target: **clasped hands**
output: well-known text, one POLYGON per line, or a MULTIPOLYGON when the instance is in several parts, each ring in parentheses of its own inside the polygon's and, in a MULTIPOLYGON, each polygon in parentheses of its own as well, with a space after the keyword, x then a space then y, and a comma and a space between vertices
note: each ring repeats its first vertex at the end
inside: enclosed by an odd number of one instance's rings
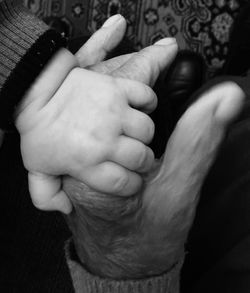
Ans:
POLYGON ((154 155, 152 151, 147 145, 152 139, 154 132, 154 124, 147 114, 153 111, 157 104, 157 98, 150 86, 153 85, 159 74, 175 56, 177 48, 176 42, 172 40, 165 40, 166 45, 156 45, 145 49, 137 56, 132 54, 101 63, 107 53, 115 47, 122 38, 126 29, 126 23, 123 17, 118 15, 111 18, 104 25, 79 51, 75 56, 65 49, 60 51, 51 61, 43 71, 28 92, 19 107, 17 113, 16 125, 21 137, 21 147, 23 162, 28 172, 30 194, 34 205, 40 209, 47 210, 58 210, 68 214, 71 210, 72 205, 62 188, 62 175, 69 175, 82 181, 96 190, 122 196, 132 195, 141 188, 142 179, 138 172, 145 172, 151 169, 154 159, 154 155))
POLYGON ((29 185, 31 196, 36 207, 47 210, 57 209, 66 213, 70 212, 73 204, 74 210, 69 219, 79 257, 95 273, 105 277, 118 278, 136 278, 159 274, 171 268, 180 258, 183 253, 183 248, 194 214, 202 183, 215 157, 228 125, 236 116, 242 107, 244 94, 236 84, 224 83, 203 94, 199 100, 189 108, 180 120, 168 143, 164 157, 158 162, 147 145, 153 137, 154 130, 153 121, 144 113, 149 113, 155 109, 157 102, 156 97, 151 88, 160 73, 166 69, 176 55, 178 45, 171 39, 166 39, 137 53, 122 56, 102 62, 108 52, 116 46, 124 35, 126 24, 122 17, 113 16, 74 56, 65 50, 60 51, 47 67, 27 94, 17 113, 16 124, 21 136, 21 146, 24 163, 29 172, 29 185), (70 175, 64 177, 63 182, 61 175, 70 175), (85 241, 80 241, 83 234, 85 241))
POLYGON ((153 167, 143 176, 143 188, 132 197, 121 197, 98 192, 89 187, 85 184, 70 177, 64 177, 64 189, 74 205, 74 211, 66 218, 73 235, 75 248, 81 262, 91 273, 101 277, 120 280, 137 279, 161 275, 174 269, 178 273, 184 258, 185 250, 184 246, 194 217, 202 184, 215 158, 228 126, 240 111, 244 99, 244 95, 240 88, 234 84, 229 82, 217 86, 206 92, 202 96, 195 104, 191 105, 179 121, 167 144, 164 156, 159 161, 155 160, 153 167))

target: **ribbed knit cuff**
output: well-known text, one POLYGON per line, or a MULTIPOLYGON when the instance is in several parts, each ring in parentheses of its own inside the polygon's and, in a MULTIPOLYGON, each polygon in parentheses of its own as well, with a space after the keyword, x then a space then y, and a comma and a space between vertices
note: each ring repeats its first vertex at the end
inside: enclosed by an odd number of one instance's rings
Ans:
POLYGON ((0 127, 3 128, 4 124, 9 125, 6 122, 7 118, 13 118, 8 116, 12 116, 13 112, 13 105, 19 102, 29 87, 41 71, 53 54, 61 47, 66 45, 65 41, 59 34, 52 30, 43 22, 33 15, 25 8, 20 4, 20 0, 7 0, 0 3, 0 107, 5 110, 6 115, 0 115, 0 127))
POLYGON ((162 275, 140 280, 125 280, 120 281, 105 279, 95 276, 91 274, 81 265, 75 260, 72 240, 68 240, 66 244, 65 249, 66 257, 72 280, 75 291, 75 293, 143 293, 179 293, 179 289, 180 271, 182 267, 183 263, 183 259, 180 260, 179 263, 174 266, 172 270, 162 275))
POLYGON ((18 3, 20 2, 9 0, 11 1, 3 1, 0 5, 0 91, 6 81, 17 65, 27 52, 43 33, 49 29, 47 25, 34 16, 27 10, 23 6, 18 3))

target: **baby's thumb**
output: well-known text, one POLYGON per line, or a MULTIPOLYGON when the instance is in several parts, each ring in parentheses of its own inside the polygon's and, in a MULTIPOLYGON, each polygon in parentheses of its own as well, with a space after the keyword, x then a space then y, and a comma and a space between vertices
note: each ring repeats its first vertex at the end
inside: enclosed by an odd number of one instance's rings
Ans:
POLYGON ((61 178, 59 177, 51 176, 39 173, 29 173, 28 177, 29 181, 29 189, 34 206, 41 210, 50 211, 60 211, 66 214, 70 213, 72 209, 72 205, 69 199, 66 194, 61 188, 61 178))

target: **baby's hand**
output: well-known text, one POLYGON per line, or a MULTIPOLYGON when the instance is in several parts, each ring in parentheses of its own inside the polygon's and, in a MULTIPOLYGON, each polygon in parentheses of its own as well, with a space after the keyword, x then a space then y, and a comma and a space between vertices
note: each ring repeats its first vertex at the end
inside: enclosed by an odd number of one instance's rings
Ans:
POLYGON ((46 210, 56 209, 67 213, 71 211, 71 205, 66 195, 61 189, 61 175, 67 174, 84 182, 93 188, 102 192, 125 196, 133 194, 141 187, 142 179, 136 172, 145 172, 149 170, 154 160, 154 155, 151 149, 146 146, 152 139, 154 132, 154 125, 151 119, 137 108, 149 113, 156 107, 157 101, 156 96, 150 87, 138 82, 109 76, 83 69, 76 66, 75 57, 65 50, 61 50, 47 67, 27 94, 17 113, 16 124, 21 136, 21 147, 24 164, 29 172, 29 187, 33 202, 36 207, 46 210))

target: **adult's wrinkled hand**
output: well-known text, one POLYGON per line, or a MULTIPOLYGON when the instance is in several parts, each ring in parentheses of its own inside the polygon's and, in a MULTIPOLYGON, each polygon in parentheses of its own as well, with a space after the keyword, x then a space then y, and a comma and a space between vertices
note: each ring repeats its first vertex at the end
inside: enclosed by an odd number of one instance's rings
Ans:
POLYGON ((228 126, 235 118, 242 108, 244 97, 242 90, 234 83, 227 82, 214 87, 203 93, 199 100, 188 108, 178 123, 167 145, 165 154, 161 161, 155 161, 155 165, 144 177, 143 189, 131 197, 123 198, 98 192, 81 182, 69 177, 65 177, 63 189, 70 198, 74 206, 74 211, 67 219, 73 234, 74 242, 78 256, 84 265, 93 273, 100 276, 115 279, 130 279, 143 278, 150 276, 159 275, 171 269, 183 256, 186 238, 193 220, 201 186, 208 171, 215 158, 228 126))
MULTIPOLYGON (((34 205, 40 209, 47 210, 58 210, 68 214, 72 207, 70 200, 62 189, 61 175, 69 175, 82 181, 96 190, 121 196, 127 196, 133 194, 141 188, 142 180, 138 173, 147 172, 152 166, 154 159, 153 151, 146 145, 153 139, 154 127, 152 120, 144 113, 151 113, 155 108, 157 103, 156 96, 149 85, 153 83, 167 64, 166 59, 166 46, 156 45, 150 48, 150 62, 145 58, 141 58, 140 63, 143 67, 143 80, 135 81, 123 74, 124 68, 116 68, 116 74, 107 75, 79 67, 79 59, 66 50, 61 50, 51 61, 27 93, 17 112, 16 125, 21 137, 21 148, 24 165, 29 172, 29 188, 34 205)), ((133 59, 128 63, 138 65, 133 59)))

